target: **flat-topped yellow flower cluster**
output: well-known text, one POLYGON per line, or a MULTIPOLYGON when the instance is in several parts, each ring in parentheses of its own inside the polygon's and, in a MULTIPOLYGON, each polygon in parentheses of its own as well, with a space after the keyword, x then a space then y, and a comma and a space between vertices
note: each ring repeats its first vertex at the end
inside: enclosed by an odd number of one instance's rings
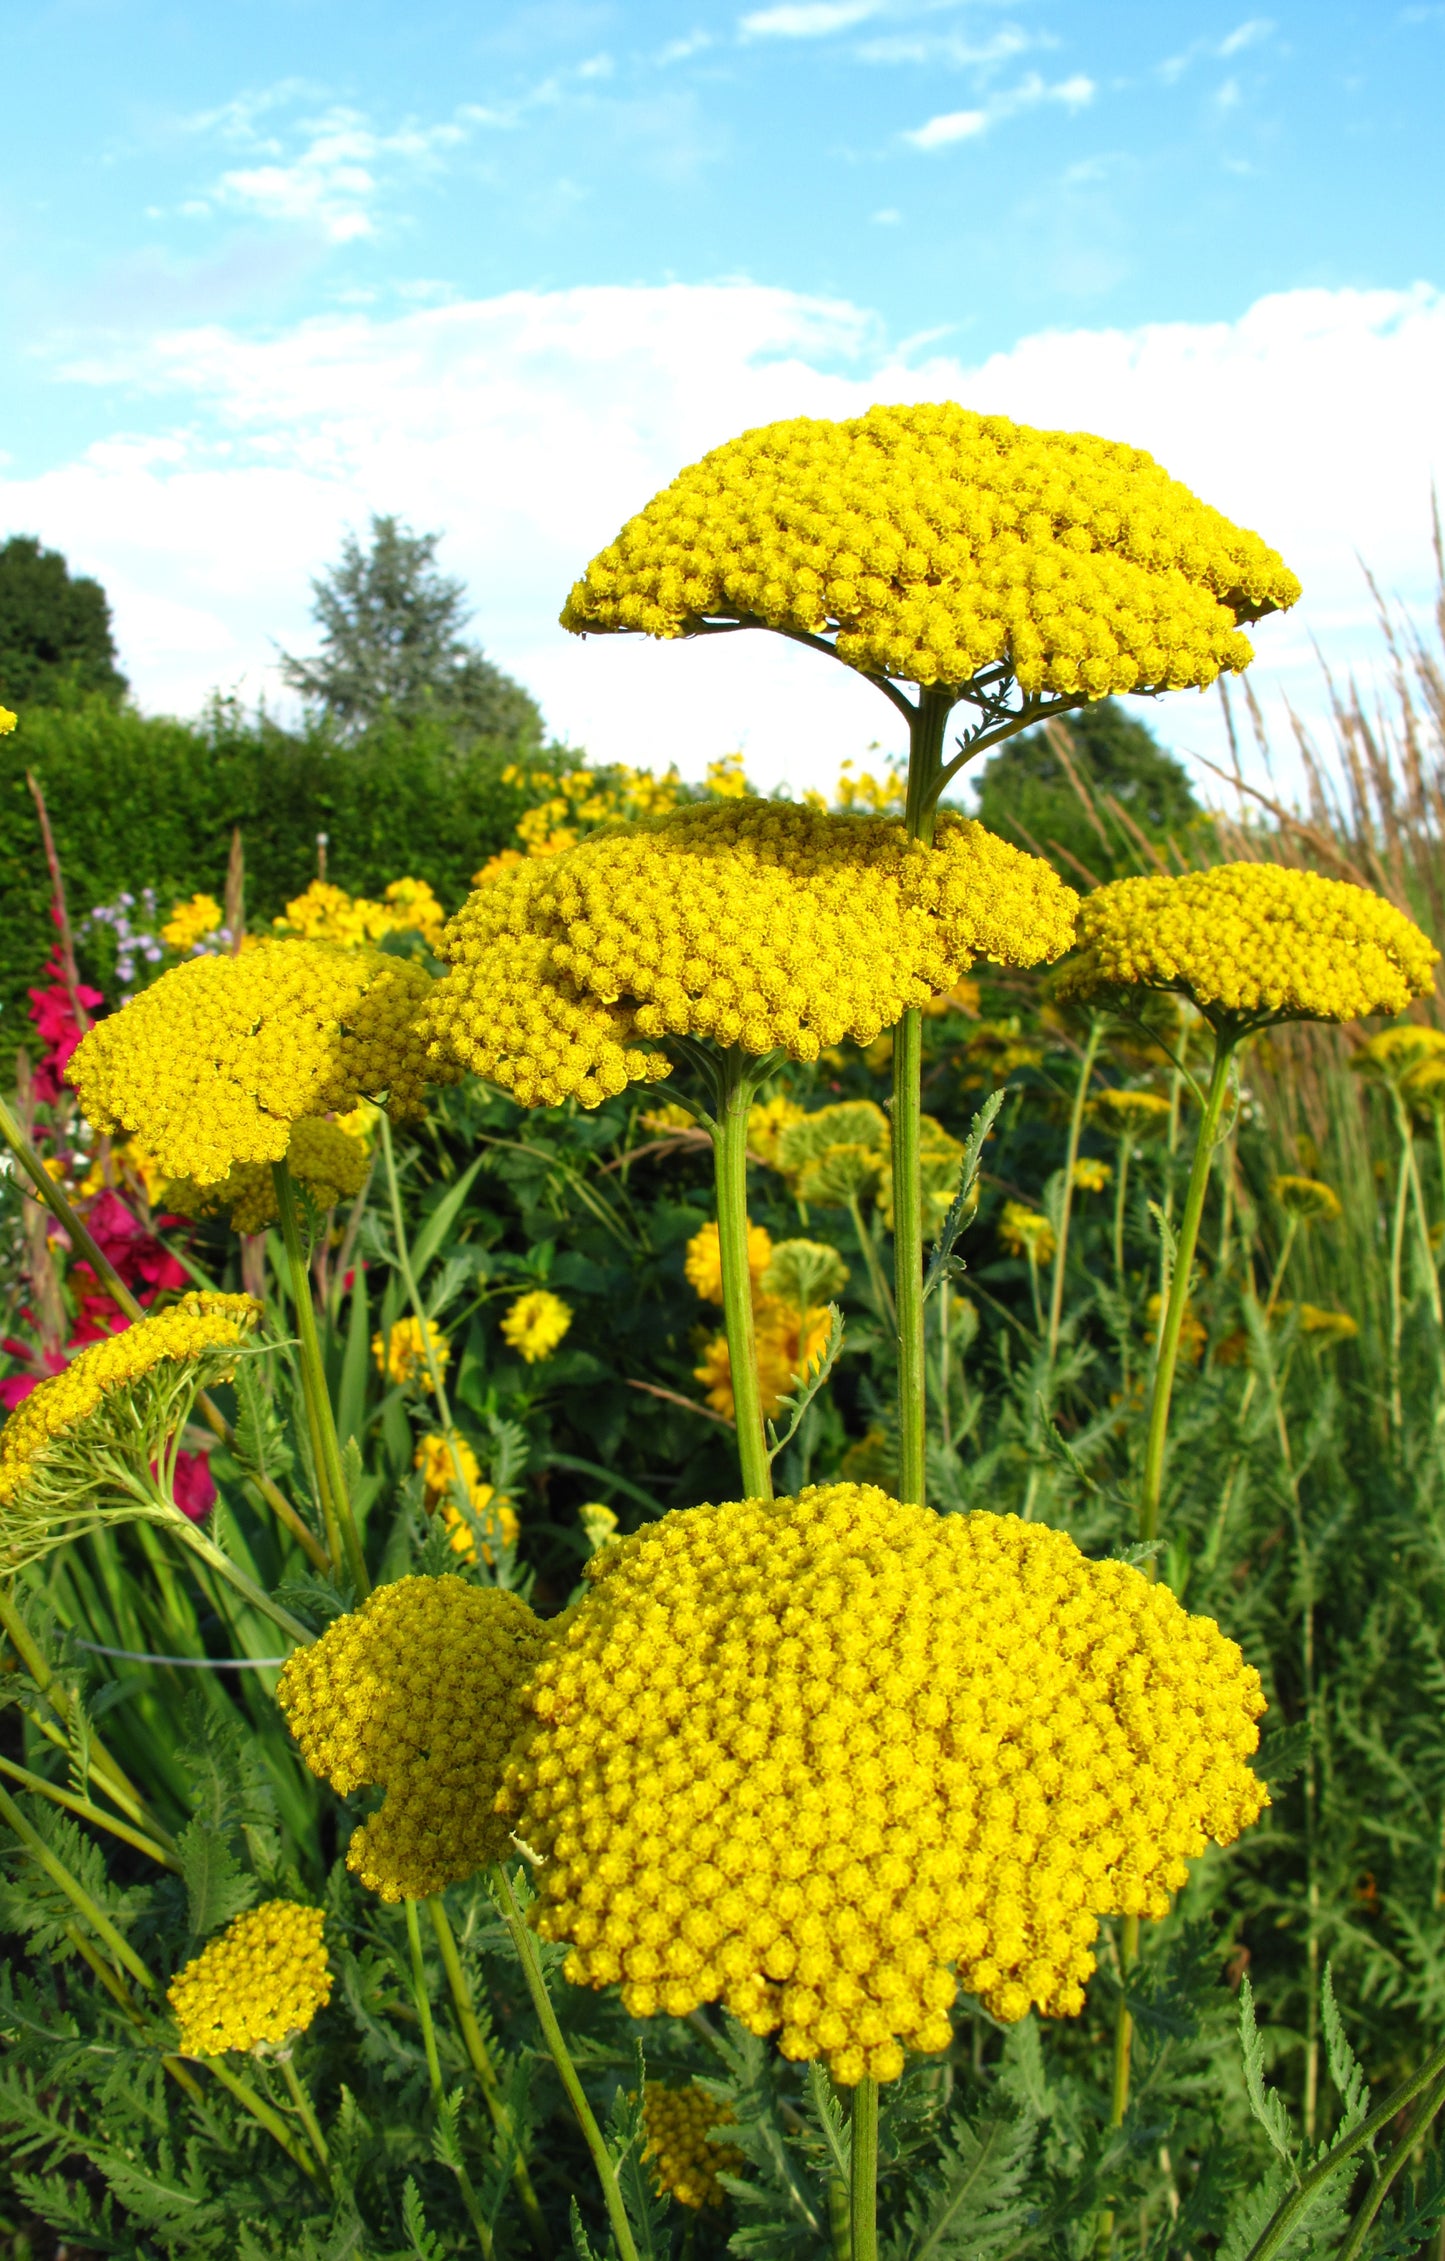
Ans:
POLYGON ((832 1485, 786 1500, 696 1507, 611 1545, 588 1566, 594 1589, 542 1653, 521 1700, 538 1724, 508 1767, 502 1806, 541 1858, 539 1931, 572 1944, 568 1976, 596 1987, 616 1983, 631 2014, 680 2016, 714 2000, 795 2058, 825 2057, 838 2081, 896 2077, 908 2048, 944 2047, 956 1987, 976 1993, 998 2018, 1078 2011, 1100 1913, 1162 1914, 1209 1838, 1228 1843, 1260 1810, 1266 1792, 1247 1767, 1263 1702, 1258 1676, 1210 1620, 1190 1617, 1166 1589, 1119 1562, 1090 1563, 1063 1533, 987 1514, 944 1518, 864 1486, 832 1485))
POLYGON ((1395 1015, 1431 987, 1439 952, 1415 924, 1385 898, 1353 884, 1274 864, 1239 862, 1179 876, 1145 876, 1112 882, 1084 898, 1079 914, 1080 957, 1064 973, 1060 993, 1087 1001, 1135 985, 1184 993, 1213 1022, 1313 1019, 1348 1021, 1374 1014, 1395 1015))
POLYGON ((731 2107, 711 2096, 694 2081, 676 2088, 655 2080, 644 2083, 642 2162, 649 2167, 656 2190, 693 2209, 722 2207, 727 2195, 719 2178, 721 2173, 739 2173, 745 2164, 744 2155, 736 2146, 714 2141, 709 2130, 734 2119, 731 2107))
POLYGON ((308 1766, 343 1794, 374 1783, 387 1791, 381 1809, 355 1832, 347 1856, 348 1866, 386 1901, 423 1897, 469 1875, 509 1850, 507 1827, 491 1810, 518 1717, 517 1690, 547 1642, 547 1632, 519 1596, 446 1577, 407 1577, 377 1590, 358 1610, 334 1623, 314 1646, 293 1652, 280 1678, 277 1696, 308 1766))
POLYGON ((1044 432, 947 403, 876 407, 846 422, 799 418, 747 431, 686 469, 619 532, 571 591, 561 622, 578 633, 632 630, 660 637, 686 636, 711 619, 744 620, 785 632, 836 633, 837 655, 863 672, 958 688, 984 669, 1003 665, 1025 691, 1101 698, 1115 692, 1204 686, 1253 658, 1239 624, 1295 602, 1300 584, 1273 549, 1199 500, 1142 451, 1084 433, 1044 432))
POLYGON ((209 2057, 266 2044, 279 2045, 308 2028, 330 1997, 334 1983, 326 1952, 322 1910, 277 1899, 237 1916, 171 1983, 167 1995, 180 2029, 180 2050, 186 2056, 209 2057))
POLYGON ((262 1306, 248 1295, 203 1292, 188 1294, 164 1312, 146 1318, 83 1349, 64 1370, 42 1382, 21 1401, 0 1430, 0 1505, 8 1505, 27 1488, 59 1440, 83 1437, 94 1416, 103 1412, 109 1399, 169 1366, 189 1368, 205 1362, 207 1380, 222 1379, 232 1364, 232 1357, 262 1317, 262 1306))
POLYGON ((959 816, 944 816, 932 847, 908 838, 895 820, 835 815, 790 803, 748 799, 681 809, 607 830, 546 861, 517 865, 474 893, 447 929, 441 946, 453 969, 439 985, 428 1016, 436 1060, 457 1059, 533 1106, 575 1097, 589 1107, 634 1081, 663 1078, 673 1065, 661 1047, 669 1036, 701 1036, 760 1055, 776 1048, 804 1061, 847 1036, 866 1044, 907 1010, 953 982, 975 955, 1022 965, 1059 955, 1072 939, 1076 899, 1046 865, 959 816))
POLYGON ((454 1081, 459 1071, 440 1061, 429 1068, 417 1019, 432 984, 421 967, 375 950, 299 941, 269 942, 239 956, 201 956, 174 969, 88 1032, 66 1070, 88 1120, 99 1131, 126 1129, 139 1135, 171 1176, 205 1186, 220 1183, 236 1163, 269 1163, 284 1158, 297 1119, 349 1111, 361 1098, 385 1091, 394 1118, 420 1113, 424 1081, 454 1081))
MULTIPOLYGON (((293 1123, 285 1157, 292 1178, 305 1187, 322 1211, 358 1194, 369 1172, 366 1146, 339 1125, 324 1118, 305 1116, 293 1123)), ((172 1179, 164 1187, 161 1206, 195 1218, 225 1211, 235 1233, 257 1235, 278 1218, 279 1206, 270 1163, 238 1161, 217 1185, 201 1185, 191 1178, 172 1179)))

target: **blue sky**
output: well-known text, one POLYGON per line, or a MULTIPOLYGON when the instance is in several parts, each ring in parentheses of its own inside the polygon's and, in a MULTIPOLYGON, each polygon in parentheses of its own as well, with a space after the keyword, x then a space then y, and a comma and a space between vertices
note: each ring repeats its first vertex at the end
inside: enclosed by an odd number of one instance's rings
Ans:
POLYGON ((447 529, 446 557, 474 589, 483 640, 537 688, 557 724, 604 753, 667 751, 697 769, 727 735, 767 762, 817 768, 890 726, 853 685, 822 695, 791 654, 581 652, 553 624, 569 576, 688 454, 772 413, 853 413, 870 398, 939 395, 1135 439, 1292 554, 1308 585, 1301 618, 1259 632, 1261 686, 1302 696, 1311 633, 1362 663, 1370 634, 1356 551, 1412 606, 1427 596, 1428 477, 1437 467, 1445 355, 1440 160, 1445 4, 1245 7, 1054 0, 765 0, 761 6, 336 4, 328 0, 224 8, 101 0, 18 6, 4 8, 7 93, 0 201, 9 351, 0 367, 0 531, 35 530, 105 577, 142 702, 185 708, 213 683, 263 689, 273 640, 305 645, 307 578, 372 506, 447 529))

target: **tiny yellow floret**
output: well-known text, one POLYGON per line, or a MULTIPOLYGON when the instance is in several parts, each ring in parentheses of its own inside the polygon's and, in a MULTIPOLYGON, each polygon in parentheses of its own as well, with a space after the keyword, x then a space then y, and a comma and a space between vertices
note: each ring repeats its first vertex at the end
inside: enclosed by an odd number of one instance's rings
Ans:
POLYGON ((180 2052, 191 2057, 211 2057, 264 2045, 278 2046, 309 2028, 319 2010, 329 2001, 334 1983, 325 1948, 322 1910, 274 1899, 237 1917, 172 1980, 167 1995, 180 2029, 180 2052))
POLYGON ((560 1624, 519 1695, 532 1724, 507 1766, 499 1810, 541 1858, 535 1921, 543 1937, 571 1943, 568 1977, 594 1987, 617 1985, 629 2015, 680 2017, 715 2001, 794 2059, 825 2059, 838 2082, 897 2078, 907 2049, 945 2048, 956 1991, 973 1992, 999 2020, 1079 2011, 1101 1914, 1163 1915, 1210 1839, 1226 1844, 1259 1815, 1268 1793, 1248 1765, 1264 1703, 1258 1675, 1210 1618, 1189 1615, 1164 1585, 1117 1561, 1089 1561, 1063 1532, 985 1513, 942 1516, 863 1485, 832 1484, 785 1499, 696 1506, 613 1542, 586 1566, 591 1592, 560 1624))
POLYGON ((282 1673, 276 1694, 307 1765, 342 1794, 373 1784, 386 1789, 384 1804, 354 1832, 346 1863, 384 1901, 425 1897, 503 1857, 510 1849, 507 1827, 493 1812, 505 1756, 522 1718, 517 1693, 547 1644, 548 1632, 518 1595, 451 1577, 408 1577, 379 1588, 360 1608, 335 1622, 312 1647, 295 1650, 282 1673))
POLYGON ((680 473, 593 560, 567 600, 561 624, 577 633, 636 631, 667 639, 696 633, 709 622, 741 622, 787 633, 834 637, 837 656, 865 673, 958 689, 985 668, 1004 666, 1025 692, 1096 698, 1124 692, 1203 686, 1248 665, 1253 652, 1239 625, 1296 602, 1301 586, 1273 549, 1196 498, 1143 451, 1085 433, 1036 430, 947 403, 877 406, 845 422, 801 417, 743 432, 680 473))
MULTIPOLYGON (((285 1158, 292 1178, 307 1189, 319 1209, 324 1211, 359 1193, 368 1173, 369 1161, 365 1144, 337 1123, 324 1118, 303 1117, 293 1124, 285 1158)), ((189 1178, 170 1180, 163 1189, 162 1207, 197 1218, 225 1211, 232 1230, 243 1235, 261 1234, 280 1214, 271 1164, 237 1162, 218 1184, 204 1186, 189 1178)))
POLYGON ((1061 977, 1060 994, 1087 1001, 1137 986, 1184 994, 1216 1028, 1305 1019, 1345 1022, 1377 1014, 1399 1014, 1414 997, 1429 992, 1440 952, 1412 921, 1381 896, 1347 882, 1273 864, 1240 862, 1178 876, 1152 875, 1111 882, 1083 899, 1079 914, 1080 954, 1061 977))

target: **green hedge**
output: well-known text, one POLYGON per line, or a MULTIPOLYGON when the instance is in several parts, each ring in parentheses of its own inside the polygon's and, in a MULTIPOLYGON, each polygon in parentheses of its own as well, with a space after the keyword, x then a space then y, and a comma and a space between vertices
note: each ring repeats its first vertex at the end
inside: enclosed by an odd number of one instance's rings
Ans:
MULTIPOLYGON (((26 988, 37 981, 53 940, 48 883, 37 816, 24 777, 29 767, 43 784, 74 921, 99 905, 153 886, 162 908, 201 889, 222 897, 233 826, 241 826, 245 851, 247 917, 253 927, 271 918, 317 874, 317 833, 328 834, 328 876, 352 893, 376 893, 403 874, 428 881, 449 910, 461 903, 477 865, 508 842, 530 795, 501 779, 517 748, 493 744, 456 746, 441 724, 381 725, 354 744, 339 745, 317 729, 293 733, 232 703, 218 702, 196 723, 146 716, 93 697, 64 706, 25 708, 16 733, 0 740, 0 1048, 7 1061, 28 1034, 26 988)), ((529 767, 550 767, 565 757, 528 748, 521 751, 529 767)))

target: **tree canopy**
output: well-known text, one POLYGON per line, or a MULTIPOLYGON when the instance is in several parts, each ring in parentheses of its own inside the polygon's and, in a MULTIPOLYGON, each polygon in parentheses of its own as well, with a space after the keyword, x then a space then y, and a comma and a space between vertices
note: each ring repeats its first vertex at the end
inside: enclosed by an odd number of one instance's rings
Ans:
POLYGON ((313 581, 313 615, 321 631, 321 651, 309 659, 281 654, 282 675, 342 738, 354 738, 385 717, 408 724, 427 715, 445 723, 457 737, 516 745, 541 744, 543 718, 531 696, 463 634, 469 617, 463 583, 444 575, 435 564, 438 533, 414 534, 396 516, 372 514, 369 547, 348 533, 338 563, 313 581))
POLYGON ((1110 798, 1152 843, 1181 836, 1202 813, 1183 765, 1160 745, 1150 728, 1113 699, 1088 705, 1048 728, 1033 729, 1008 742, 988 760, 979 778, 977 814, 986 826, 1003 837, 1047 855, 1065 877, 1078 884, 1081 866, 1098 879, 1109 879, 1139 869, 1139 853, 1125 825, 1108 807, 1110 798), (1098 810, 1104 836, 1090 817, 1069 778, 1054 732, 1067 731, 1066 757, 1098 810))
POLYGON ((118 666, 108 601, 100 582, 87 576, 72 576, 65 557, 29 535, 14 535, 0 546, 0 701, 14 707, 54 704, 73 693, 97 693, 118 701, 128 687, 118 666))

